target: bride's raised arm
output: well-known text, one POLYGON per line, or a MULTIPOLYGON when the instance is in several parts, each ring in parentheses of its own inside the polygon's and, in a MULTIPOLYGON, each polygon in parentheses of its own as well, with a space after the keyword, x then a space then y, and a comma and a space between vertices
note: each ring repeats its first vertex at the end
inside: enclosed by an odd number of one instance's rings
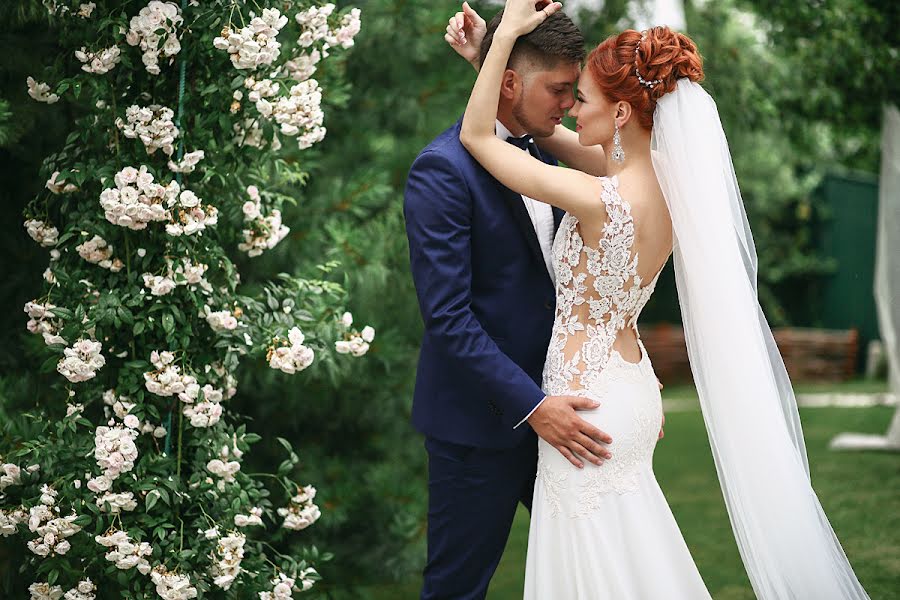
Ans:
POLYGON ((549 16, 561 8, 560 3, 550 3, 536 10, 533 0, 507 0, 502 20, 494 35, 490 50, 483 63, 468 103, 462 125, 460 136, 461 142, 477 161, 505 186, 525 196, 556 206, 573 214, 580 219, 589 218, 605 210, 600 198, 601 184, 595 178, 577 170, 551 166, 496 137, 495 130, 501 83, 513 47, 518 37, 532 31, 549 16))
MULTIPOLYGON (((578 134, 561 124, 556 126, 553 134, 548 137, 533 137, 540 149, 548 152, 567 166, 594 176, 602 176, 606 174, 606 157, 602 146, 584 146, 580 144, 578 134)), ((447 43, 479 73, 479 54, 481 43, 486 33, 487 25, 477 12, 464 2, 460 11, 450 18, 444 38, 447 43)))
POLYGON ((546 137, 535 137, 534 139, 539 148, 548 152, 567 166, 597 177, 606 175, 606 155, 601 145, 589 146, 580 145, 578 134, 565 126, 561 124, 556 126, 553 135, 546 137))

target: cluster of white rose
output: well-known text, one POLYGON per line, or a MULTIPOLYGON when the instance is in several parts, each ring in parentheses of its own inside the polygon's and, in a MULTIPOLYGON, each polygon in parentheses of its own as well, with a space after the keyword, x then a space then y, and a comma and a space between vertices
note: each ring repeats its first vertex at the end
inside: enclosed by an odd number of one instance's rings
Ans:
POLYGON ((283 527, 287 529, 296 530, 301 530, 306 528, 318 520, 321 515, 320 508, 313 503, 316 493, 316 489, 309 485, 302 488, 298 489, 298 493, 292 498, 288 506, 283 508, 279 508, 277 512, 280 516, 284 517, 283 527))
POLYGON ((288 340, 277 338, 273 342, 274 346, 269 348, 267 358, 270 367, 288 374, 293 374, 309 367, 314 361, 315 355, 313 349, 303 345, 305 337, 299 328, 293 327, 288 333, 288 340))
POLYGON ((205 263, 194 262, 188 258, 183 258, 180 264, 175 267, 172 277, 178 285, 199 286, 202 290, 211 291, 212 287, 204 276, 209 267, 205 263))
POLYGON ((73 183, 62 181, 56 181, 60 174, 59 170, 54 172, 48 180, 45 185, 50 192, 57 195, 65 193, 71 193, 78 190, 78 186, 73 183))
POLYGON ((108 492, 97 498, 96 503, 99 508, 104 512, 108 512, 112 514, 118 514, 124 511, 132 511, 137 507, 137 503, 132 492, 126 492, 118 493, 108 492))
POLYGON ((88 577, 78 583, 75 587, 63 593, 62 587, 57 585, 51 585, 46 582, 35 582, 29 586, 30 600, 65 600, 95 600, 96 596, 96 588, 88 577))
POLYGON ((166 275, 154 275, 150 273, 144 273, 142 276, 144 284, 150 291, 153 296, 162 296, 167 294, 174 290, 176 286, 175 281, 166 275))
POLYGON ((300 592, 310 590, 314 583, 312 577, 318 574, 313 568, 306 568, 294 577, 289 577, 284 573, 279 573, 277 577, 271 580, 272 591, 259 592, 259 600, 291 600, 294 591, 300 592))
POLYGON ((177 164, 173 160, 169 160, 167 164, 168 168, 173 172, 178 173, 191 173, 195 170, 196 166, 205 156, 205 152, 201 150, 186 153, 177 164))
POLYGON ((154 296, 162 296, 171 292, 179 285, 185 285, 193 287, 198 286, 207 293, 213 288, 203 276, 209 266, 205 264, 192 262, 189 258, 184 258, 180 264, 173 270, 171 264, 167 264, 167 272, 163 275, 156 275, 149 273, 141 274, 144 284, 154 296))
POLYGON ((104 535, 95 535, 95 541, 100 545, 111 549, 104 555, 107 560, 114 563, 119 570, 128 570, 136 567, 139 572, 144 575, 150 573, 151 567, 146 557, 152 555, 152 548, 148 542, 134 542, 125 531, 117 530, 111 530, 104 535))
POLYGON ((234 481, 234 477, 237 472, 240 471, 241 466, 239 462, 219 459, 219 458, 210 460, 205 467, 213 474, 223 479, 222 482, 227 483, 234 481))
POLYGON ((159 60, 160 54, 169 59, 170 65, 181 48, 176 28, 183 22, 178 6, 171 2, 162 2, 158 0, 151 0, 147 6, 141 9, 139 13, 131 19, 126 37, 127 43, 132 46, 139 46, 143 52, 142 60, 148 73, 155 75, 160 73, 159 60))
POLYGON ((26 220, 24 225, 29 236, 37 243, 44 247, 51 247, 56 245, 58 241, 59 232, 57 228, 43 221, 35 219, 26 220))
POLYGON ((86 19, 90 18, 97 5, 93 2, 79 4, 77 12, 77 16, 81 18, 86 19))
POLYGON ((322 60, 322 55, 316 48, 308 53, 302 53, 290 60, 285 62, 283 66, 289 77, 299 82, 307 80, 316 72, 318 63, 322 60))
POLYGON ((50 86, 44 82, 37 82, 33 77, 29 76, 26 81, 28 89, 28 93, 30 97, 37 101, 52 104, 59 100, 59 95, 50 92, 50 86))
MULTIPOLYGON (((335 350, 341 354, 350 354, 356 357, 360 357, 366 354, 375 336, 375 332, 374 328, 370 326, 365 326, 360 333, 355 330, 349 330, 344 340, 339 340, 335 342, 335 350)), ((341 317, 342 326, 349 329, 353 323, 352 313, 346 312, 341 317)))
POLYGON ((109 483, 118 478, 122 473, 131 471, 134 467, 134 462, 138 457, 138 451, 134 440, 138 434, 134 429, 115 425, 117 426, 99 426, 95 432, 95 445, 94 456, 98 465, 103 471, 102 475, 106 480, 93 479, 88 482, 88 488, 97 493, 104 492, 109 489, 109 483))
POLYGON ((151 434, 158 439, 166 436, 166 430, 164 427, 156 425, 148 421, 141 423, 139 419, 129 412, 136 406, 136 403, 131 401, 129 397, 117 395, 114 389, 108 389, 103 393, 102 398, 105 405, 105 413, 108 419, 111 414, 123 421, 123 424, 130 429, 137 430, 144 434, 151 434))
POLYGON ((18 525, 27 520, 27 514, 22 509, 18 508, 10 511, 5 511, 0 508, 0 536, 7 537, 18 533, 18 525))
POLYGON ((236 329, 240 324, 236 316, 233 312, 228 310, 212 311, 207 304, 200 316, 204 317, 210 327, 214 332, 219 333, 236 329))
POLYGON ((212 569, 213 583, 224 590, 228 590, 241 572, 241 565, 244 555, 245 535, 237 532, 232 532, 225 536, 218 538, 216 547, 214 552, 210 557, 213 562, 212 569))
MULTIPOLYGON (((56 0, 43 0, 43 4, 47 9, 49 14, 54 15, 64 15, 70 12, 70 7, 65 4, 61 4, 56 0)), ((76 11, 73 14, 78 17, 85 19, 90 18, 96 6, 95 2, 79 3, 76 11)))
POLYGON ((247 26, 234 32, 229 26, 222 30, 222 35, 215 38, 213 44, 216 49, 227 51, 235 69, 255 69, 262 65, 270 65, 278 58, 281 45, 276 38, 279 32, 289 20, 276 9, 263 9, 262 15, 253 18, 247 26))
POLYGON ((326 134, 326 130, 322 125, 324 118, 324 113, 321 108, 322 93, 317 81, 313 79, 308 79, 291 87, 289 96, 279 98, 274 104, 263 99, 255 105, 259 111, 264 117, 274 119, 280 126, 281 133, 290 137, 297 137, 299 149, 305 149, 322 140, 326 134))
POLYGON ((57 344, 65 344, 66 340, 57 334, 62 324, 60 320, 53 320, 54 315, 50 310, 57 307, 49 302, 42 304, 35 301, 25 303, 24 310, 29 315, 29 320, 26 325, 27 330, 31 333, 36 334, 40 333, 46 345, 57 344))
POLYGON ((122 169, 114 176, 115 188, 105 188, 100 195, 100 203, 105 212, 106 219, 111 223, 134 230, 146 229, 148 222, 166 220, 168 216, 164 203, 168 203, 176 198, 180 190, 178 183, 173 181, 166 186, 154 182, 154 177, 143 164, 139 170, 129 166, 122 169))
POLYGON ((73 383, 86 381, 96 376, 96 371, 104 366, 106 361, 101 353, 102 347, 101 342, 88 339, 79 339, 70 347, 64 348, 64 357, 57 363, 57 371, 73 383))
POLYGON ((127 138, 134 139, 140 139, 144 145, 148 154, 153 154, 160 149, 168 156, 172 155, 175 149, 174 143, 180 132, 173 122, 174 112, 171 108, 160 105, 155 104, 144 107, 133 105, 126 109, 126 118, 123 122, 122 117, 117 117, 115 123, 127 138))
POLYGON ((302 30, 298 43, 301 47, 309 47, 319 41, 323 41, 323 56, 327 57, 329 48, 339 46, 346 48, 353 47, 355 36, 359 33, 361 26, 360 9, 355 8, 343 16, 337 29, 329 28, 328 19, 333 13, 336 6, 332 2, 319 7, 314 6, 297 14, 295 18, 302 30))
POLYGON ((242 209, 245 221, 250 225, 242 231, 244 241, 238 244, 238 249, 245 252, 251 257, 259 256, 264 250, 274 248, 291 230, 282 223, 281 211, 274 209, 264 217, 261 212, 261 196, 256 186, 250 185, 246 190, 251 199, 244 203, 242 209))
POLYGON ((29 530, 38 536, 26 544, 30 551, 39 556, 46 557, 52 554, 59 555, 65 555, 72 546, 66 538, 70 537, 81 530, 81 527, 74 523, 78 516, 74 513, 61 518, 59 508, 56 504, 57 491, 50 486, 45 484, 41 489, 40 503, 34 506, 29 510, 28 521, 29 530))
POLYGON ((78 583, 76 587, 69 590, 65 593, 63 600, 95 600, 97 588, 88 577, 78 583))
POLYGON ((151 579, 155 585, 157 594, 162 598, 166 600, 189 600, 197 597, 198 593, 195 587, 191 584, 190 579, 187 575, 182 575, 168 571, 163 565, 159 565, 153 569, 150 575, 151 579))
POLYGON ((247 515, 241 514, 236 514, 234 517, 234 523, 236 527, 262 526, 263 524, 262 520, 263 510, 259 507, 252 507, 247 515))
POLYGON ((180 193, 177 201, 168 201, 172 209, 169 215, 170 221, 165 227, 167 233, 174 237, 185 235, 201 234, 206 227, 216 225, 218 221, 218 211, 216 207, 203 204, 202 200, 189 190, 185 190, 180 193))
POLYGON ((105 74, 114 68, 121 61, 121 52, 118 46, 114 46, 94 52, 89 51, 84 46, 79 50, 75 51, 75 57, 82 63, 82 70, 94 74, 105 74))
POLYGON ((21 482, 21 470, 18 465, 11 463, 4 463, 0 469, 0 493, 2 493, 5 488, 15 485, 19 485, 21 482))
POLYGON ((91 239, 78 245, 75 249, 81 257, 92 264, 96 264, 102 268, 108 269, 112 272, 119 272, 125 265, 119 258, 111 258, 113 251, 113 246, 108 244, 108 242, 98 235, 94 235, 91 239))
POLYGON ((180 367, 174 364, 174 354, 168 351, 158 352, 154 350, 151 354, 151 363, 155 366, 156 370, 144 373, 145 386, 148 391, 159 396, 166 397, 177 395, 180 400, 190 403, 198 398, 200 390, 200 386, 194 376, 181 373, 180 367))
POLYGON ((210 384, 206 384, 201 389, 203 399, 196 403, 186 402, 183 408, 183 414, 190 419, 190 424, 194 427, 203 428, 212 426, 219 422, 223 411, 221 404, 223 398, 223 394, 222 390, 215 388, 210 384))
POLYGON ((221 401, 226 397, 223 391, 209 384, 200 387, 195 376, 182 374, 180 368, 174 364, 174 355, 167 351, 161 352, 154 351, 151 356, 151 361, 157 370, 144 373, 146 389, 152 393, 165 397, 176 395, 185 405, 182 410, 183 414, 189 418, 192 426, 201 428, 214 426, 220 420, 222 413, 221 401))

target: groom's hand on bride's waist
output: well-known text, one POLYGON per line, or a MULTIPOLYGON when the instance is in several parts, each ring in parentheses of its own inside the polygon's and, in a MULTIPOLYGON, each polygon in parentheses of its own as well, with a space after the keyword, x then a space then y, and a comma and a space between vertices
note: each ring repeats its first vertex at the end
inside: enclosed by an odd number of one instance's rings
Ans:
POLYGON ((611 437, 578 416, 576 410, 590 410, 598 407, 599 403, 587 398, 572 396, 548 396, 528 418, 528 423, 539 436, 555 448, 576 467, 583 468, 582 458, 598 466, 613 456, 605 446, 612 443, 611 437))

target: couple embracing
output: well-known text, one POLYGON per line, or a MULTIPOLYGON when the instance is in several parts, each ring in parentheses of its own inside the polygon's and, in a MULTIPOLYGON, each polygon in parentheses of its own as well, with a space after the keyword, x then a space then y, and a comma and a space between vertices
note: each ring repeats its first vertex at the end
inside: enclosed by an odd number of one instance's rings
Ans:
POLYGON ((445 39, 479 71, 464 117, 425 148, 410 169, 404 203, 412 273, 425 326, 416 381, 412 422, 424 434, 429 466, 428 556, 421 599, 483 599, 503 551, 519 502, 531 511, 524 597, 542 600, 697 600, 710 597, 654 475, 651 461, 664 421, 658 383, 636 323, 667 260, 673 255, 680 303, 692 370, 735 538, 756 595, 763 600, 867 599, 812 489, 796 403, 784 366, 757 300, 755 250, 715 103, 699 84, 703 77, 701 57, 689 37, 662 27, 611 36, 585 56, 583 36, 557 3, 512 0, 488 25, 467 5, 450 20, 445 39), (560 123, 566 112, 577 124, 575 133, 560 123))

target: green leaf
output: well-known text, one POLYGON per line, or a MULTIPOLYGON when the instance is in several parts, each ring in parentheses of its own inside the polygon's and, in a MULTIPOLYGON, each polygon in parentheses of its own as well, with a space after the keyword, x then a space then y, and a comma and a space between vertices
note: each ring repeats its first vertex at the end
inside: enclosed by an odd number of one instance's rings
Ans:
POLYGON ((140 321, 135 322, 133 328, 133 335, 138 336, 144 331, 146 326, 146 322, 142 320, 138 320, 140 321))
POLYGON ((276 437, 276 439, 289 453, 293 453, 293 449, 291 443, 287 440, 284 438, 280 437, 276 437))
POLYGON ((145 499, 145 503, 146 509, 149 512, 158 501, 160 497, 160 494, 158 490, 153 490, 148 493, 145 499))
POLYGON ((59 317, 69 320, 76 318, 74 314, 71 310, 64 308, 58 307, 50 309, 50 312, 59 317))
POLYGON ((174 331, 174 319, 171 313, 166 313, 162 315, 162 324, 164 331, 170 334, 174 331))

